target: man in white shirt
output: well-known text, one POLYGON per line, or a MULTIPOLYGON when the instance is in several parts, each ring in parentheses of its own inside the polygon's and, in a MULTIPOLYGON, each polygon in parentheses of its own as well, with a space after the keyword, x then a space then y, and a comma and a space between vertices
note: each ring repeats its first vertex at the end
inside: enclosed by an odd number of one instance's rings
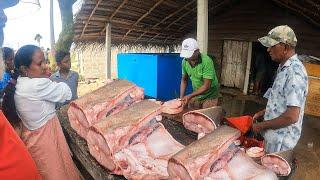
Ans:
POLYGON ((280 63, 275 80, 272 87, 266 93, 264 97, 268 99, 267 105, 265 109, 255 114, 254 119, 264 116, 264 121, 253 125, 253 130, 256 134, 260 132, 264 135, 265 143, 265 149, 267 153, 271 153, 293 149, 296 145, 301 135, 302 123, 303 119, 305 102, 308 91, 308 77, 305 69, 295 52, 295 48, 297 44, 297 39, 293 30, 288 25, 284 25, 273 28, 268 34, 268 35, 259 39, 262 44, 267 47, 272 60, 280 63))

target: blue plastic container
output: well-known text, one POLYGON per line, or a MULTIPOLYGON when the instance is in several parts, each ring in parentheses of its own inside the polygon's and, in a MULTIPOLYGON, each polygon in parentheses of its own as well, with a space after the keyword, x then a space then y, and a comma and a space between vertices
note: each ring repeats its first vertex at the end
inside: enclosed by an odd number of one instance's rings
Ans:
MULTIPOLYGON (((182 60, 177 53, 163 53, 159 54, 155 53, 123 53, 117 55, 118 78, 128 80, 136 84, 144 89, 145 95, 163 101, 178 98, 180 93, 181 69, 181 64, 182 60)), ((187 92, 191 92, 191 84, 189 81, 188 85, 187 92)))

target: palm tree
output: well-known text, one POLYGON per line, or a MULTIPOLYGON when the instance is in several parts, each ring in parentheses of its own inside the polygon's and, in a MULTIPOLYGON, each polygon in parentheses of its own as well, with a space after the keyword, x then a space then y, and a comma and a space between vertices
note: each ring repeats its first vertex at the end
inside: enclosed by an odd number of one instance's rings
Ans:
POLYGON ((37 41, 39 48, 40 46, 40 42, 42 38, 43 37, 39 34, 36 34, 34 40, 37 41))

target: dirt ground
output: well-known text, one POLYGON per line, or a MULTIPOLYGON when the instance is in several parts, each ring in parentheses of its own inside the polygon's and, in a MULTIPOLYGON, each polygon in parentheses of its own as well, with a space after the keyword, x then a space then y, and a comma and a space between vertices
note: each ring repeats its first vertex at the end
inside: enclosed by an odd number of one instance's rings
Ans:
MULTIPOLYGON (((305 115, 303 125, 302 135, 300 139, 298 144, 294 150, 297 161, 297 168, 291 179, 298 180, 315 180, 319 179, 320 171, 320 117, 314 117, 305 115)), ((243 97, 237 96, 238 97, 226 95, 222 99, 222 105, 227 113, 227 117, 246 115, 252 115, 256 112, 260 110, 265 107, 261 101, 254 102, 243 97)), ((96 80, 98 81, 89 84, 85 83, 79 83, 78 95, 81 96, 98 88, 103 86, 104 82, 100 80, 96 80)))
POLYGON ((78 85, 78 97, 80 97, 86 94, 95 90, 104 85, 104 80, 96 79, 97 80, 85 81, 87 82, 83 81, 80 81, 78 85))

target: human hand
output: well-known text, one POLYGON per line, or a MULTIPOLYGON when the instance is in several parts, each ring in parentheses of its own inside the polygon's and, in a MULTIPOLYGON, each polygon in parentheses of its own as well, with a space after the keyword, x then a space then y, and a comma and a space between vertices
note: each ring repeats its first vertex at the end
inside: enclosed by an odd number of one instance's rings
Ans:
POLYGON ((186 96, 185 96, 182 98, 181 99, 183 106, 186 106, 189 102, 192 97, 188 95, 186 96))
POLYGON ((254 122, 255 121, 260 117, 262 116, 258 114, 260 113, 255 113, 253 117, 254 122))
POLYGON ((264 115, 264 111, 260 111, 256 113, 255 113, 253 117, 253 121, 256 122, 260 117, 264 115))
POLYGON ((262 131, 263 129, 264 131, 264 128, 263 123, 254 123, 252 127, 252 129, 255 135, 256 135, 262 131))
POLYGON ((51 74, 51 72, 49 68, 48 67, 45 71, 45 77, 50 78, 51 74))

